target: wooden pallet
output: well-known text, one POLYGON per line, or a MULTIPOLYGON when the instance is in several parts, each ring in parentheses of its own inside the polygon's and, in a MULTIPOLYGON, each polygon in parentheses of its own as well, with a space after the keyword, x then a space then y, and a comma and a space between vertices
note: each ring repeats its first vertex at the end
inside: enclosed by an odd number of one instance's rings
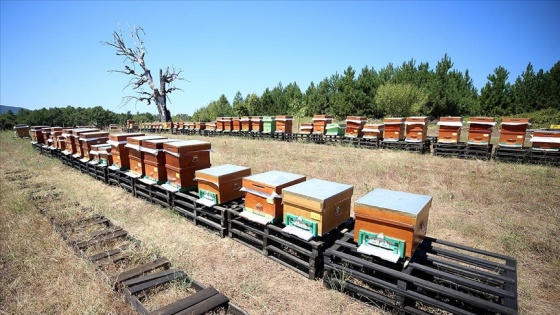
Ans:
POLYGON ((241 201, 237 200, 221 205, 217 205, 210 207, 196 203, 196 200, 199 199, 198 192, 194 191, 182 193, 178 192, 174 194, 173 205, 173 209, 191 221, 196 225, 200 225, 214 232, 217 232, 222 238, 226 236, 228 232, 227 213, 227 209, 239 209, 243 205, 241 201))
POLYGON ((493 144, 490 144, 486 146, 480 145, 473 145, 467 144, 465 154, 465 158, 469 159, 490 160, 492 155, 493 148, 493 144))
POLYGON ((377 149, 379 146, 379 142, 377 138, 364 138, 352 137, 348 137, 344 136, 342 140, 342 144, 349 145, 359 148, 373 149, 377 149))
POLYGON ((116 170, 110 167, 108 167, 108 179, 107 184, 112 185, 118 186, 124 189, 133 194, 134 194, 134 179, 125 174, 127 173, 126 172, 122 170, 116 170))
POLYGON ((385 149, 398 150, 402 150, 421 153, 421 154, 430 153, 431 144, 431 140, 427 139, 425 141, 419 142, 395 141, 387 141, 381 140, 378 146, 385 149))
POLYGON ((328 248, 338 239, 341 231, 353 226, 353 220, 351 219, 326 235, 307 241, 301 239, 295 236, 281 230, 285 227, 282 223, 263 225, 252 222, 241 217, 242 207, 232 209, 227 209, 228 225, 228 236, 233 239, 264 255, 286 267, 293 270, 309 279, 315 279, 322 276, 322 273, 324 264, 323 253, 328 248))
POLYGON ((466 144, 464 143, 450 144, 442 143, 438 143, 436 142, 433 144, 434 156, 465 158, 466 156, 466 144))
POLYGON ((173 195, 175 194, 167 190, 153 182, 152 182, 138 178, 134 178, 134 196, 136 197, 145 199, 154 204, 158 204, 164 207, 169 208, 173 207, 173 195))
POLYGON ((416 314, 439 314, 443 313, 464 314, 517 314, 517 277, 516 260, 510 257, 432 238, 426 237, 414 254, 408 265, 390 263, 357 252, 357 246, 353 241, 353 232, 349 232, 325 252, 325 270, 323 282, 326 287, 341 291, 375 306, 384 305, 399 313, 416 314))
POLYGON ((499 146, 497 146, 492 158, 497 161, 502 162, 507 162, 522 163, 526 162, 528 151, 531 149, 525 148, 514 148, 499 146))
POLYGON ((543 151, 530 149, 532 150, 529 150, 526 158, 526 162, 532 164, 551 165, 556 166, 560 166, 560 151, 543 151))

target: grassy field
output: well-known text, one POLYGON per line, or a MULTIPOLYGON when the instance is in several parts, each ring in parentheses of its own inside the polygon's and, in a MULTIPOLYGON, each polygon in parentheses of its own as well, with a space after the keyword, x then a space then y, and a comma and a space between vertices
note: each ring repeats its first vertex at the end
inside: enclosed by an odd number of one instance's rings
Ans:
MULTIPOLYGON (((250 166, 254 174, 270 170, 279 170, 354 185, 353 201, 377 187, 433 196, 428 229, 430 236, 513 256, 518 259, 518 288, 520 312, 524 314, 553 314, 560 308, 560 197, 560 168, 452 159, 401 152, 356 149, 350 147, 248 140, 236 138, 205 138, 173 135, 173 138, 203 139, 211 142, 214 150, 211 155, 213 166, 227 163, 250 166)), ((167 209, 149 204, 118 188, 110 187, 34 151, 27 140, 13 139, 11 132, 0 133, 0 175, 12 170, 28 170, 33 176, 29 181, 44 183, 58 187, 64 194, 106 216, 142 241, 146 247, 167 257, 177 266, 205 285, 212 285, 251 314, 303 314, 311 309, 318 314, 382 314, 382 310, 367 306, 335 291, 323 289, 321 281, 311 281, 230 239, 223 239, 192 224, 167 209)), ((101 279, 93 267, 74 255, 48 223, 31 204, 26 193, 20 190, 5 175, 1 175, 0 266, 0 309, 9 314, 50 313, 124 314, 133 312, 101 279)))

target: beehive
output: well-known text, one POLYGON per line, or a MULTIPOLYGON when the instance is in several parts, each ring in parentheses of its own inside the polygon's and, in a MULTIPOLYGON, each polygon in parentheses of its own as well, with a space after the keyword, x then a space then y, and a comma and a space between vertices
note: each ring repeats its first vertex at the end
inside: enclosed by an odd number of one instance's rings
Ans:
POLYGON ((241 129, 243 131, 247 131, 247 132, 252 130, 252 126, 251 117, 249 117, 245 116, 247 117, 243 117, 240 119, 241 129))
POLYGON ((66 149, 66 140, 67 136, 60 134, 57 138, 57 146, 56 148, 62 151, 65 151, 66 149))
MULTIPOLYGON (((127 144, 124 146, 129 149, 128 153, 129 163, 129 168, 132 173, 139 176, 145 176, 144 152, 142 148, 146 140, 166 139, 166 137, 160 136, 146 135, 148 136, 127 137, 127 144)), ((121 160, 123 157, 121 154, 121 160)))
POLYGON ((376 189, 356 201, 354 205, 355 219, 354 240, 358 245, 358 252, 379 257, 388 261, 395 262, 406 257, 411 257, 418 246, 422 241, 427 231, 428 217, 433 197, 427 196, 383 189, 376 189))
POLYGON ((333 121, 333 116, 327 115, 314 115, 312 119, 313 125, 313 133, 316 134, 325 134, 327 125, 332 123, 333 121))
POLYGON ((232 117, 222 117, 223 131, 226 132, 231 132, 232 130, 232 117))
POLYGON ((326 130, 325 134, 331 136, 341 136, 345 134, 346 126, 347 125, 341 124, 331 124, 327 124, 327 125, 325 129, 326 130))
POLYGON ((490 143, 492 132, 493 127, 495 124, 493 117, 472 117, 469 122, 469 126, 468 139, 467 144, 482 145, 488 146, 490 143))
POLYGON ((356 116, 347 116, 347 117, 345 121, 346 125, 345 134, 346 137, 357 137, 359 138, 363 136, 363 131, 364 126, 367 122, 367 118, 366 117, 356 116))
POLYGON ((107 143, 112 145, 112 152, 111 150, 114 165, 119 168, 125 169, 125 170, 130 168, 129 151, 127 146, 127 138, 131 137, 140 136, 144 136, 144 133, 121 133, 117 134, 110 134, 107 143))
POLYGON ((112 146, 109 144, 96 144, 91 146, 91 149, 89 153, 93 160, 99 163, 100 164, 112 165, 112 153, 111 155, 112 146))
POLYGON ((58 138, 62 133, 63 128, 61 127, 53 127, 51 128, 50 139, 49 143, 50 141, 51 148, 58 148, 58 138))
POLYGON ((183 168, 201 165, 206 165, 210 164, 210 156, 211 144, 208 142, 196 140, 187 140, 183 141, 169 142, 164 143, 164 150, 166 154, 165 160, 167 165, 177 168, 183 168))
POLYGON ((126 121, 126 128, 131 129, 135 127, 135 122, 134 120, 130 120, 130 119, 126 121))
POLYGON ((164 143, 182 141, 178 139, 168 139, 148 139, 144 140, 140 149, 142 156, 142 162, 144 169, 145 178, 159 184, 163 183, 167 181, 167 173, 165 165, 166 163, 164 147, 164 143))
POLYGON ((226 203, 242 197, 246 194, 241 190, 242 186, 242 178, 251 175, 251 169, 247 167, 226 164, 220 166, 203 169, 195 171, 195 180, 197 181, 198 185, 199 198, 197 202, 204 205, 209 206, 226 203))
POLYGON ((246 177, 242 181, 243 191, 245 191, 245 208, 241 215, 247 219, 265 225, 282 219, 282 189, 305 181, 306 177, 303 175, 294 174, 280 171, 271 171, 246 177))
POLYGON ((287 115, 280 115, 276 116, 276 131, 274 131, 280 133, 291 134, 292 132, 293 120, 293 116, 287 115))
POLYGON ((189 122, 185 123, 185 129, 190 130, 196 129, 195 128, 195 123, 193 122, 189 122))
POLYGON ((501 126, 501 129, 499 141, 499 145, 504 147, 508 147, 523 148, 527 129, 529 125, 529 118, 503 118, 501 126))
POLYGON ((80 140, 80 138, 83 133, 97 132, 101 131, 99 129, 95 128, 78 128, 76 129, 72 129, 72 133, 71 140, 74 144, 73 143, 73 148, 74 146, 76 151, 74 155, 74 156, 79 157, 83 157, 82 144, 80 140))
MULTIPOLYGON (((224 130, 224 117, 216 117, 215 125, 215 129, 214 130, 221 132, 224 130)), ((208 127, 211 127, 207 125, 207 129, 209 130, 213 130, 208 127)))
POLYGON ((236 132, 241 131, 241 122, 239 117, 233 117, 232 120, 232 131, 236 132))
POLYGON ((41 130, 43 141, 41 143, 44 145, 49 145, 50 136, 51 132, 51 128, 50 127, 48 128, 44 128, 41 130))
POLYGON ((288 233, 293 234, 305 240, 308 240, 314 237, 325 235, 332 230, 335 229, 350 218, 351 199, 353 192, 353 186, 317 179, 312 179, 305 182, 282 189, 284 200, 283 221, 286 226, 283 230, 288 233))
POLYGON ((79 140, 81 145, 81 156, 90 160, 93 158, 90 154, 91 149, 91 145, 98 144, 104 144, 108 141, 108 137, 109 133, 107 132, 101 132, 89 132, 80 134, 79 140))
POLYGON ((251 131, 256 132, 261 132, 263 131, 263 127, 262 116, 251 116, 250 120, 251 122, 251 131))
POLYGON ((438 138, 437 142, 439 143, 456 144, 460 142, 461 133, 462 125, 462 117, 441 117, 437 124, 439 127, 438 138))
POLYGON ((264 116, 262 120, 263 128, 263 132, 268 133, 274 133, 276 130, 276 118, 273 116, 264 116))
POLYGON ((532 150, 547 151, 560 151, 560 131, 555 131, 535 130, 530 141, 532 145, 532 150))
POLYGON ((407 117, 405 120, 405 142, 421 142, 425 141, 427 137, 428 123, 428 117, 407 117))
POLYGON ((22 124, 18 124, 13 127, 15 136, 21 138, 28 137, 29 135, 29 126, 27 125, 22 124))
POLYGON ((196 122, 195 125, 195 130, 205 130, 206 128, 206 123, 204 122, 196 122))
POLYGON ((384 118, 384 126, 383 141, 400 141, 404 139, 405 134, 405 130, 404 126, 405 118, 399 117, 392 118, 384 118))
POLYGON ((205 130, 210 131, 220 131, 222 130, 217 130, 217 123, 215 122, 208 122, 206 123, 205 124, 205 130))
POLYGON ((313 131, 313 123, 301 123, 300 126, 300 133, 305 134, 311 134, 313 131))
POLYGON ((48 126, 31 126, 30 129, 31 142, 34 143, 40 143, 40 144, 44 143, 44 137, 43 139, 42 129, 45 128, 51 128, 48 126))
POLYGON ((362 130, 363 136, 361 136, 365 139, 376 139, 381 140, 383 139, 384 129, 385 126, 382 124, 365 124, 363 129, 362 130))

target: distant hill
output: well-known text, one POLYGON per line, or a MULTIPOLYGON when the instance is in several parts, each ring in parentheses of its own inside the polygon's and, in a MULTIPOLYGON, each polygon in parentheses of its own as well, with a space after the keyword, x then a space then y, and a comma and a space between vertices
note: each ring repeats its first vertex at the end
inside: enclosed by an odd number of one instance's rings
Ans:
POLYGON ((0 105, 0 114, 4 114, 8 112, 8 110, 13 110, 11 111, 15 114, 17 114, 20 109, 22 109, 21 107, 17 107, 2 105, 0 105))

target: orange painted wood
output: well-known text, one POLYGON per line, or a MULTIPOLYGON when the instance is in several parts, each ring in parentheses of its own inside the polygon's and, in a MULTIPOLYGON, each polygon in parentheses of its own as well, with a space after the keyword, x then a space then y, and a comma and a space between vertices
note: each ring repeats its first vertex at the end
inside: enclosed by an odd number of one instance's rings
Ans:
POLYGON ((198 190, 205 190, 217 194, 218 205, 224 203, 243 197, 246 193, 241 190, 242 186, 242 180, 243 178, 251 175, 251 169, 247 167, 236 166, 227 164, 211 168, 197 170, 195 174, 198 184, 198 190))
POLYGON ((324 134, 326 131, 326 125, 332 123, 333 119, 333 116, 329 115, 314 115, 312 119, 313 125, 313 133, 318 134, 324 134))
POLYGON ((178 168, 171 165, 166 164, 167 179, 169 183, 181 189, 188 189, 197 187, 197 184, 195 180, 195 174, 196 170, 212 167, 210 164, 205 164, 197 165, 190 167, 182 168, 178 168))
POLYGON ((407 117, 405 121, 405 140, 411 142, 421 142, 425 141, 427 137, 428 123, 428 117, 407 117))
POLYGON ((393 118, 384 118, 384 130, 383 139, 387 141, 399 141, 404 140, 405 132, 405 126, 404 124, 405 118, 399 117, 393 118))

